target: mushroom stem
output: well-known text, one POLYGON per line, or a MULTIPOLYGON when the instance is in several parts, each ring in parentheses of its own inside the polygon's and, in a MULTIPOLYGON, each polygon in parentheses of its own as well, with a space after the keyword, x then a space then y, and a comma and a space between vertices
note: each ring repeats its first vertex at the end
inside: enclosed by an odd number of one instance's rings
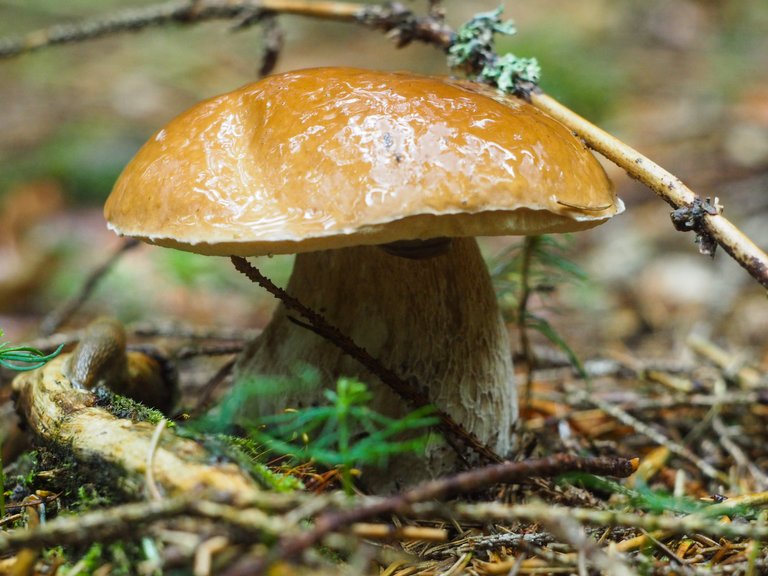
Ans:
MULTIPOLYGON (((446 253, 422 261, 392 256, 374 245, 298 254, 287 292, 317 312, 405 380, 412 380, 429 388, 424 391, 427 398, 499 454, 508 453, 511 447, 511 428, 517 417, 517 402, 507 331, 499 312, 491 280, 474 238, 454 239, 446 253)), ((339 376, 352 376, 368 383, 374 396, 371 409, 397 418, 412 409, 379 379, 328 341, 290 321, 287 310, 281 303, 268 327, 245 351, 238 365, 239 376, 257 374, 292 375, 298 363, 310 364, 320 372, 324 384, 331 387, 339 376)), ((454 470, 458 461, 444 449, 433 446, 428 450, 426 466, 396 466, 402 482, 411 482, 454 470)), ((288 391, 277 400, 260 398, 257 406, 248 406, 247 415, 269 414, 286 407, 303 407, 320 401, 322 389, 313 393, 288 391)))

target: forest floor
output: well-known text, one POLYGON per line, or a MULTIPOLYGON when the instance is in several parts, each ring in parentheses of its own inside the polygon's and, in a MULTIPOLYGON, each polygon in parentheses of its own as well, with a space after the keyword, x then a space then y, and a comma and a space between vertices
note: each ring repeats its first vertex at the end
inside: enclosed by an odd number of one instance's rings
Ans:
MULTIPOLYGON (((547 322, 567 347, 555 345, 541 333, 528 330, 537 364, 529 372, 515 318, 518 278, 509 251, 520 239, 485 239, 481 242, 507 317, 520 386, 521 417, 515 462, 502 484, 481 475, 468 484, 393 498, 341 494, 339 470, 269 459, 273 473, 245 465, 262 489, 237 500, 223 498, 205 509, 194 494, 162 499, 141 498, 142 473, 109 486, 70 449, 59 452, 18 426, 9 370, 0 369, 5 514, 0 521, 0 574, 144 573, 247 574, 270 567, 268 573, 425 574, 768 574, 768 431, 768 304, 765 291, 723 253, 700 256, 691 236, 673 230, 667 205, 619 169, 604 162, 628 211, 600 228, 570 238, 562 255, 584 272, 580 277, 542 268, 529 311, 547 322), (639 467, 632 475, 569 472, 580 459, 600 457, 613 464, 639 458, 639 467), (304 484, 280 483, 284 474, 304 484)), ((162 350, 178 371, 180 409, 173 415, 198 414, 228 392, 228 381, 219 377, 243 344, 268 323, 275 301, 232 270, 230 262, 141 246, 119 253, 122 243, 105 229, 100 207, 120 169, 140 143, 167 119, 196 101, 252 79, 261 49, 259 33, 231 34, 222 23, 152 31, 52 49, 0 63, 0 328, 3 342, 35 343, 48 352, 63 342, 69 352, 89 322, 106 314, 125 324, 130 344, 162 350), (91 275, 98 280, 92 293, 83 291, 91 275), (105 261, 113 264, 102 276, 95 272, 105 261), (188 46, 208 46, 203 54, 188 46)), ((702 197, 718 197, 729 217, 761 247, 768 247, 768 77, 762 58, 768 49, 768 11, 761 3, 649 2, 637 7, 594 0, 550 1, 506 8, 521 30, 507 48, 542 59, 545 89, 673 172, 702 197)), ((442 73, 443 56, 426 46, 395 51, 379 34, 355 27, 288 18, 286 46, 278 70, 332 64, 442 73)), ((92 13, 87 3, 73 3, 72 12, 38 1, 0 3, 0 35, 13 34, 92 13)), ((291 270, 290 257, 260 258, 260 269, 283 286, 291 270)), ((452 23, 472 15, 465 2, 445 2, 452 23)), ((477 9, 494 9, 497 3, 477 2, 477 9)), ((152 427, 138 427, 151 440, 152 427)))

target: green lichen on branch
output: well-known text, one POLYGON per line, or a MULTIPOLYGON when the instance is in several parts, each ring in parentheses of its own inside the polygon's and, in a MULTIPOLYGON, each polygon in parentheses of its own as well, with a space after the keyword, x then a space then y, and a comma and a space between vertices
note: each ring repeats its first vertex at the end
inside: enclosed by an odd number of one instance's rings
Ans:
POLYGON ((519 57, 511 53, 500 56, 495 52, 495 34, 501 34, 510 36, 516 34, 516 28, 512 20, 501 20, 503 10, 500 6, 497 10, 477 14, 457 31, 455 39, 448 50, 448 63, 451 68, 459 69, 481 81, 495 85, 504 92, 515 92, 522 83, 538 85, 541 75, 541 69, 536 59, 519 57))

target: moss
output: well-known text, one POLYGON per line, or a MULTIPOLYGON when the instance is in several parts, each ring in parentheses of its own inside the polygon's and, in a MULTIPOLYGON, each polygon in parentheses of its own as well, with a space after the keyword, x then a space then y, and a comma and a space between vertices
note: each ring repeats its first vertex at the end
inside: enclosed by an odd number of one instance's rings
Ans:
POLYGON ((109 543, 95 542, 83 551, 83 549, 57 549, 57 556, 66 558, 70 568, 76 563, 80 566, 79 574, 94 574, 97 570, 102 569, 105 565, 109 565, 109 574, 114 576, 133 575, 139 573, 136 567, 146 559, 146 555, 143 549, 141 541, 137 540, 121 540, 109 543))
POLYGON ((106 410, 112 415, 118 418, 128 419, 134 422, 148 422, 152 424, 156 424, 167 417, 160 411, 146 406, 136 401, 124 396, 115 393, 104 387, 99 387, 94 390, 96 400, 95 405, 106 410))
POLYGON ((100 459, 85 461, 78 460, 68 446, 44 443, 38 447, 39 465, 33 485, 34 489, 46 489, 60 494, 61 504, 67 508, 71 507, 78 510, 84 510, 111 505, 126 500, 126 494, 134 494, 138 492, 137 487, 130 489, 125 483, 125 475, 122 470, 100 459))
POLYGON ((258 460, 263 459, 266 452, 264 447, 250 439, 223 435, 216 438, 223 443, 230 456, 255 479, 264 487, 283 493, 304 489, 305 487, 301 480, 289 474, 284 474, 278 470, 274 470, 258 460))

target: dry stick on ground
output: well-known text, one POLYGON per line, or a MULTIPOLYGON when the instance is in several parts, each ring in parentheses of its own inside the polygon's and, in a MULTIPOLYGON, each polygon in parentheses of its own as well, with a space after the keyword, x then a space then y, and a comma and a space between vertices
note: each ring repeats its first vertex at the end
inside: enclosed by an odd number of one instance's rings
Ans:
POLYGON ((608 554, 591 538, 585 532, 581 524, 566 516, 543 520, 541 525, 561 541, 568 543, 578 554, 579 561, 590 560, 593 567, 613 576, 637 576, 637 573, 629 568, 616 553, 608 554))
POLYGON ((261 536, 265 534, 276 537, 293 528, 280 517, 262 511, 259 506, 269 509, 269 501, 279 500, 275 494, 266 494, 260 499, 254 493, 245 497, 251 507, 246 509, 239 505, 235 506, 219 492, 188 490, 184 493, 165 499, 119 505, 74 516, 60 516, 34 529, 0 532, 0 555, 27 547, 39 547, 93 544, 96 534, 98 542, 105 542, 121 538, 135 538, 140 528, 157 521, 175 518, 185 515, 219 521, 246 534, 261 536))
POLYGON ((711 420, 712 428, 717 435, 718 441, 725 451, 729 453, 737 465, 749 471, 761 491, 768 490, 768 476, 749 457, 733 439, 732 436, 738 435, 730 431, 719 415, 715 415, 711 420))
POLYGON ((733 354, 719 347, 712 342, 697 334, 691 334, 686 341, 689 348, 697 354, 705 358, 720 368, 725 378, 734 381, 741 387, 745 389, 754 389, 760 386, 766 375, 751 366, 746 365, 746 361, 737 354, 733 354))
POLYGON ((238 354, 243 350, 244 345, 239 343, 233 343, 229 344, 208 345, 200 346, 186 346, 180 349, 174 356, 176 360, 187 359, 202 356, 218 356, 238 354))
MULTIPOLYGON (((516 521, 539 523, 544 519, 555 520, 563 515, 582 523, 600 527, 621 527, 652 532, 661 530, 669 535, 677 535, 702 533, 711 537, 768 539, 768 526, 757 522, 719 522, 717 518, 733 512, 734 508, 720 509, 720 504, 704 508, 701 512, 683 516, 626 512, 616 509, 599 509, 565 506, 554 506, 542 503, 507 505, 496 502, 478 503, 416 503, 401 513, 409 518, 428 519, 447 518, 460 521, 489 523, 495 521, 511 522, 516 521)), ((768 497, 753 505, 765 507, 768 503, 768 497)))
POLYGON ((26 547, 67 546, 94 542, 94 535, 98 535, 99 541, 108 541, 116 538, 134 536, 138 527, 143 526, 160 519, 175 517, 189 510, 197 498, 188 495, 157 501, 129 504, 74 516, 61 516, 32 530, 19 530, 0 533, 0 555, 26 547))
POLYGON ((298 536, 290 535, 282 539, 266 558, 246 558, 227 572, 228 576, 263 572, 271 562, 281 559, 296 560, 301 552, 318 543, 327 535, 355 523, 381 515, 399 513, 409 509, 415 503, 438 499, 444 499, 455 494, 475 492, 500 483, 516 483, 536 477, 553 477, 569 472, 579 472, 618 477, 627 477, 637 469, 638 461, 621 458, 583 458, 563 454, 541 459, 516 462, 506 462, 423 483, 405 492, 344 511, 332 511, 321 514, 316 518, 312 529, 298 536))
MULTIPOLYGON (((315 494, 276 495, 272 493, 261 494, 250 503, 247 497, 242 503, 251 507, 244 509, 224 503, 206 500, 202 495, 189 492, 183 495, 156 501, 126 504, 73 517, 59 517, 35 529, 0 533, 0 555, 23 548, 92 543, 94 533, 103 541, 136 535, 137 529, 155 521, 186 515, 216 520, 240 529, 249 534, 279 534, 295 527, 294 523, 259 510, 279 510, 296 505, 306 499, 322 499, 327 507, 343 502, 334 497, 326 499, 315 494)), ((725 503, 711 506, 700 513, 684 516, 625 513, 618 510, 598 510, 586 508, 552 506, 542 503, 507 505, 496 502, 484 503, 454 503, 424 502, 406 503, 396 512, 410 518, 434 521, 440 519, 488 523, 492 521, 517 521, 538 523, 544 520, 555 521, 565 515, 581 523, 600 527, 617 526, 650 531, 662 530, 669 535, 704 533, 715 538, 750 538, 763 541, 768 540, 768 526, 759 522, 718 522, 716 518, 734 511, 728 499, 725 503)), ((735 498, 733 503, 742 506, 766 507, 768 499, 764 493, 758 498, 735 498)), ((363 499, 367 511, 380 506, 393 498, 369 497, 363 499)), ((247 559, 251 568, 256 559, 247 559)), ((338 515, 346 512, 329 512, 338 515)))
POLYGON ((575 402, 583 401, 589 403, 633 429, 637 432, 644 435, 658 444, 667 448, 673 453, 689 461, 699 468, 703 474, 712 479, 727 485, 729 481, 727 475, 721 472, 687 448, 675 442, 651 426, 639 420, 621 408, 579 390, 572 396, 575 402))
POLYGON ((119 248, 103 263, 94 269, 89 275, 78 293, 46 316, 41 323, 39 331, 42 336, 50 336, 71 318, 74 313, 86 302, 98 284, 123 254, 139 245, 138 240, 130 239, 123 242, 119 248))
MULTIPOLYGON (((429 399, 421 390, 419 383, 405 381, 345 335, 339 329, 332 325, 321 315, 307 307, 275 284, 244 258, 232 255, 231 260, 237 270, 281 301, 286 308, 296 312, 306 319, 308 323, 294 320, 295 323, 312 331, 331 342, 348 355, 356 360, 413 407, 418 409, 432 405, 429 399)), ((439 420, 438 426, 444 434, 446 440, 453 448, 459 456, 463 456, 462 445, 469 448, 486 463, 500 462, 501 458, 466 430, 449 415, 436 407, 434 414, 439 420)))
POLYGON ((196 393, 196 404, 188 410, 190 417, 194 418, 201 415, 211 408, 214 398, 214 393, 219 385, 223 383, 232 371, 236 363, 236 358, 233 357, 221 366, 214 375, 210 377, 203 387, 196 393))
POLYGON ((241 328, 196 326, 180 324, 176 322, 141 322, 128 325, 128 331, 135 336, 171 338, 189 340, 221 340, 237 342, 247 342, 257 337, 262 332, 258 330, 250 330, 241 328))
POLYGON ((274 14, 271 14, 261 19, 263 36, 263 51, 261 59, 261 64, 258 71, 258 77, 262 78, 272 73, 277 63, 285 41, 285 35, 274 14))

